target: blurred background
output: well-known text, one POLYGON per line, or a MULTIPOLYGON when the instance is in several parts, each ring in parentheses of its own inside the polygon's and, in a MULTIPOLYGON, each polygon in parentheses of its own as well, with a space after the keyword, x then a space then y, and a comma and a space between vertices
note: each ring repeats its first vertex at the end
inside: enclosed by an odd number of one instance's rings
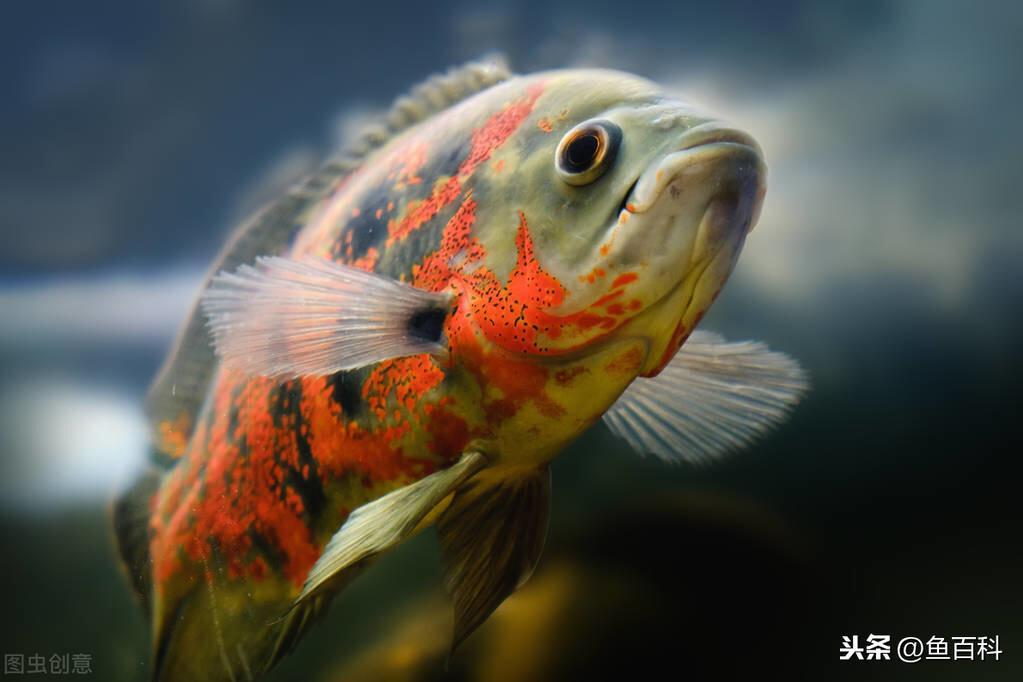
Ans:
POLYGON ((519 71, 598 65, 637 72, 752 131, 762 144, 772 173, 764 212, 733 277, 703 325, 732 339, 757 338, 800 359, 813 376, 814 390, 786 425, 758 446, 706 468, 670 467, 637 457, 600 426, 554 462, 554 506, 547 552, 532 582, 445 664, 450 615, 441 596, 436 546, 427 533, 388 557, 337 600, 330 615, 271 677, 276 680, 583 679, 599 676, 729 679, 781 671, 791 679, 1011 680, 1023 678, 1023 577, 1019 391, 1023 373, 1023 231, 1020 226, 1023 137, 1020 127, 1023 10, 1017 2, 652 2, 342 3, 285 3, 195 0, 172 3, 52 2, 5 3, 0 14, 0 534, 5 602, 0 648, 5 654, 88 653, 98 680, 144 680, 149 666, 147 631, 114 558, 108 502, 137 472, 146 450, 141 398, 215 253, 234 223, 314 167, 393 99, 432 73, 497 50, 519 71), (842 635, 1001 637, 1001 661, 838 662, 842 635))

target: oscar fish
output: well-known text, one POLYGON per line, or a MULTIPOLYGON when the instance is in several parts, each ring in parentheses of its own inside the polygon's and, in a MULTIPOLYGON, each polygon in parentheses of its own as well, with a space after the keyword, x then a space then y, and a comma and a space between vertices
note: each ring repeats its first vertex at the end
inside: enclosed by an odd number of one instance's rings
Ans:
POLYGON ((635 450, 671 461, 703 461, 745 444, 784 418, 806 389, 806 375, 795 361, 756 342, 731 343, 695 327, 724 285, 762 206, 767 166, 753 137, 665 93, 646 79, 613 71, 569 69, 516 77, 498 64, 469 64, 420 84, 348 150, 241 225, 214 264, 190 316, 147 397, 154 452, 152 469, 115 503, 114 522, 122 558, 151 626, 154 680, 234 680, 258 678, 291 651, 338 592, 377 557, 426 527, 435 527, 443 558, 444 581, 454 606, 454 648, 533 572, 544 544, 551 501, 550 460, 600 420, 635 450))

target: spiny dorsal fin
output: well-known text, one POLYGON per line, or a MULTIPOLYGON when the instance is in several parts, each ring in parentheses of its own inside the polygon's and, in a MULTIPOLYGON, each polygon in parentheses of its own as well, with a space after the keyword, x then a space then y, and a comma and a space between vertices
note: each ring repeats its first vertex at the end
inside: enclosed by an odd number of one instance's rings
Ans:
POLYGON ((701 463, 747 445, 784 420, 793 406, 802 398, 809 386, 806 373, 795 360, 758 342, 727 342, 716 334, 698 331, 693 334, 668 365, 654 378, 637 378, 602 417, 610 430, 642 454, 652 454, 666 461, 701 463))
POLYGON ((549 517, 551 486, 549 469, 545 466, 514 477, 480 476, 469 481, 457 491, 453 500, 436 522, 443 556, 445 585, 454 603, 455 617, 452 651, 481 624, 505 599, 528 579, 537 564, 545 542, 549 517))
MULTIPOLYGON (((214 275, 222 271, 233 271, 241 265, 250 264, 258 257, 283 254, 320 199, 331 191, 341 179, 357 168, 368 155, 402 131, 458 102, 510 77, 510 72, 500 57, 454 68, 443 74, 434 76, 414 88, 410 94, 397 99, 382 124, 368 130, 318 171, 299 183, 279 199, 260 210, 234 233, 210 269, 200 290, 205 290, 214 275)), ((217 360, 198 300, 192 307, 171 351, 147 394, 146 409, 157 453, 176 457, 190 437, 213 376, 217 360)))
POLYGON ((360 160, 401 132, 471 96, 511 77, 511 73, 502 57, 495 56, 481 61, 468 63, 433 76, 413 88, 410 94, 397 98, 384 118, 384 122, 367 129, 349 150, 348 158, 360 160))

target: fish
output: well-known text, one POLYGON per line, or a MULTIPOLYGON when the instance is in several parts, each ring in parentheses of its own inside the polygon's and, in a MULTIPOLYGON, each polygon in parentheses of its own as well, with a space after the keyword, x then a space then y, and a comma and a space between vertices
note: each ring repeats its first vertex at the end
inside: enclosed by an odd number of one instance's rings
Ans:
POLYGON ((377 558, 426 528, 435 528, 454 616, 452 651, 530 577, 544 548, 551 505, 550 462, 572 442, 600 422, 635 451, 671 462, 704 463, 748 444, 784 420, 809 387, 806 373, 795 360, 756 341, 731 342, 696 327, 727 281, 764 202, 767 169, 755 138, 633 75, 609 70, 567 69, 515 76, 501 62, 473 62, 429 79, 404 96, 348 149, 241 225, 223 248, 146 399, 153 451, 151 467, 114 504, 113 523, 123 564, 150 625, 153 680, 256 680, 289 654, 338 593, 377 558))

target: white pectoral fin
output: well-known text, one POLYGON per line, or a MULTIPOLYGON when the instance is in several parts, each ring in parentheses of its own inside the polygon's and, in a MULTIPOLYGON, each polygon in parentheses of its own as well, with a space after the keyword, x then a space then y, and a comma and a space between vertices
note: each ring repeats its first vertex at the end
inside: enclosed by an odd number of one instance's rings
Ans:
POLYGON ((782 353, 771 351, 760 342, 727 342, 716 334, 696 331, 688 340, 675 357, 655 378, 637 378, 603 416, 612 432, 643 454, 651 454, 670 462, 704 462, 748 444, 784 420, 809 387, 807 374, 795 360, 782 353))
POLYGON ((293 604, 298 605, 315 594, 331 580, 346 570, 398 544, 410 536, 424 518, 447 496, 486 465, 486 457, 478 452, 467 452, 451 467, 436 472, 416 482, 385 495, 355 510, 327 544, 321 556, 309 572, 300 594, 293 604))
POLYGON ((445 354, 445 349, 440 343, 442 324, 452 301, 448 294, 428 292, 384 276, 315 257, 302 258, 262 257, 253 265, 243 265, 235 271, 218 273, 200 299, 217 353, 226 365, 252 374, 281 378, 293 378, 305 375, 327 375, 372 364, 387 359, 424 353, 445 354))

